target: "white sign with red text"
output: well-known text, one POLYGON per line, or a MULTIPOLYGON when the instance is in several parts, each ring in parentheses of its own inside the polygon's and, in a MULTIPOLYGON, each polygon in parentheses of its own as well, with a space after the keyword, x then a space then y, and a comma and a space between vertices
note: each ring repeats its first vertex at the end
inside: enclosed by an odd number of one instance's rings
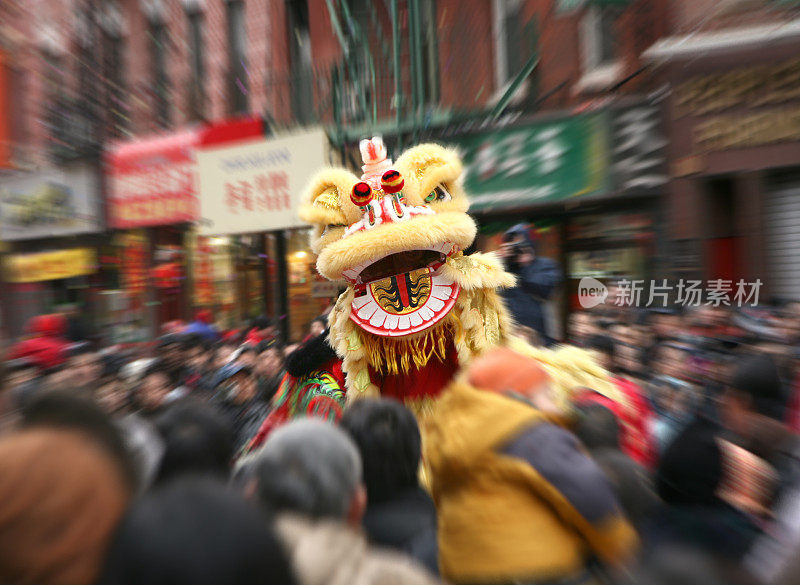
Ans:
POLYGON ((300 199, 310 177, 325 164, 328 141, 324 131, 316 129, 311 131, 225 147, 198 150, 200 209, 200 233, 206 235, 222 235, 259 232, 304 226, 298 215, 300 199))

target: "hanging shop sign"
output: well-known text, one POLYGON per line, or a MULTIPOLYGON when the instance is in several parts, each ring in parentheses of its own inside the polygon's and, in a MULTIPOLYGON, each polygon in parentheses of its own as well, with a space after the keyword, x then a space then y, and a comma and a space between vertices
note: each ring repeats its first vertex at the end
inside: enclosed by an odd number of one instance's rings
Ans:
POLYGON ((213 248, 208 237, 197 236, 194 250, 193 267, 194 301, 196 306, 209 306, 214 304, 214 269, 212 257, 214 252, 213 248))
POLYGON ((121 271, 122 287, 134 297, 141 295, 147 286, 148 258, 148 242, 145 234, 139 231, 133 231, 122 235, 121 240, 121 271))
POLYGON ((128 142, 112 147, 107 162, 109 181, 108 216, 110 227, 123 229, 139 227, 156 226, 195 221, 199 218, 194 150, 200 140, 201 133, 200 129, 188 129, 181 132, 161 137, 128 142))
POLYGON ((604 113, 593 113, 540 122, 520 127, 510 127, 483 134, 464 136, 454 142, 461 152, 465 168, 465 187, 470 197, 471 209, 477 211, 504 210, 601 193, 607 189, 609 173, 607 137, 608 124, 604 113))
POLYGON ((614 189, 621 191, 645 190, 661 188, 668 182, 667 161, 666 151, 668 143, 663 131, 661 108, 656 103, 642 103, 637 105, 616 109, 610 112, 611 135, 611 168, 614 189))
POLYGON ((780 62, 741 67, 726 71, 694 76, 676 86, 674 101, 674 114, 676 118, 687 116, 702 117, 695 126, 692 135, 692 144, 695 151, 710 151, 757 146, 800 140, 800 58, 791 58, 780 62), (738 108, 759 108, 759 110, 743 114, 732 111, 738 108))
POLYGON ((98 210, 99 181, 97 173, 87 167, 77 167, 69 170, 52 170, 0 180, 0 231, 4 240, 10 241, 81 234, 99 231, 101 227, 98 210))
POLYGON ((17 254, 9 256, 5 259, 4 274, 6 281, 12 283, 28 283, 48 281, 88 275, 96 272, 96 260, 94 251, 89 248, 76 248, 67 250, 27 254, 17 254))
POLYGON ((328 142, 324 131, 316 130, 268 140, 259 140, 233 146, 198 150, 201 221, 201 233, 211 235, 253 233, 302 226, 297 213, 299 198, 309 178, 309 169, 324 167, 328 142))
POLYGON ((787 44, 762 48, 763 50, 697 58, 687 65, 674 67, 671 97, 671 149, 674 153, 673 176, 683 176, 693 174, 717 174, 746 169, 754 170, 796 165, 800 151, 800 59, 797 55, 798 44, 787 44))

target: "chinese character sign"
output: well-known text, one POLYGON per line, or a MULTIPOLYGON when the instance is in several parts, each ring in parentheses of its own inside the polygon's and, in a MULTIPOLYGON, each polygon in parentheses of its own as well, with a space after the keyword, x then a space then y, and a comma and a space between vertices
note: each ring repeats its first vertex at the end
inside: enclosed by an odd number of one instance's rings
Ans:
POLYGON ((322 130, 308 132, 221 148, 198 150, 201 215, 201 232, 208 235, 221 235, 259 232, 302 226, 297 214, 299 199, 311 175, 325 164, 327 138, 322 130))
POLYGON ((109 198, 108 203, 109 225, 114 228, 125 228, 167 225, 175 223, 197 221, 198 215, 196 168, 194 157, 194 150, 199 134, 197 130, 189 130, 169 136, 126 143, 112 149, 107 164, 109 179, 109 198))
POLYGON ((608 180, 608 152, 607 137, 608 123, 604 114, 591 114, 560 119, 519 127, 511 127, 459 138, 456 145, 461 152, 466 170, 465 185, 473 209, 507 208, 544 201, 553 201, 601 192, 606 189, 608 180))

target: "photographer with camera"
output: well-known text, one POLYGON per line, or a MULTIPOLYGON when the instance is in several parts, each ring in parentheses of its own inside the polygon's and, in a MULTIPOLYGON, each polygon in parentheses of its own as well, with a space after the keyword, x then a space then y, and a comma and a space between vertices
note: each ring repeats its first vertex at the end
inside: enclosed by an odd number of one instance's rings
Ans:
POLYGON ((545 304, 552 294, 555 288, 560 285, 563 279, 561 269, 554 260, 537 256, 535 243, 531 237, 528 226, 524 224, 517 224, 505 232, 499 254, 505 261, 506 269, 517 277, 517 285, 513 288, 502 291, 508 308, 517 323, 534 329, 547 347, 556 341, 548 333, 548 325, 545 315, 545 304))

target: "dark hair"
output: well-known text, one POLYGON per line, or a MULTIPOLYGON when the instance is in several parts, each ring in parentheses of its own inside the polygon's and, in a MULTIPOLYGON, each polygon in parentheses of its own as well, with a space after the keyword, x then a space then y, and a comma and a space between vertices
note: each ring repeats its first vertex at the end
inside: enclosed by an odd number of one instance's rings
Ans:
POLYGON ((154 422, 164 442, 164 453, 161 460, 157 481, 162 482, 183 474, 190 473, 226 477, 229 472, 235 445, 235 435, 232 427, 227 420, 212 406, 189 399, 170 405, 154 422))
POLYGON ((615 415, 609 408, 601 404, 588 404, 577 407, 577 419, 574 431, 576 435, 589 450, 601 448, 619 448, 620 425, 615 415))
POLYGON ((763 354, 747 355, 741 357, 732 378, 731 385, 734 389, 750 397, 754 408, 758 413, 782 421, 789 397, 783 386, 776 366, 771 357, 763 354))
POLYGON ((92 440, 114 458, 131 488, 136 485, 137 479, 134 464, 131 456, 116 425, 107 413, 96 403, 90 399, 60 391, 41 391, 22 404, 20 426, 24 428, 37 428, 41 427, 72 430, 82 433, 92 440))
POLYGON ((169 379, 171 379, 171 374, 169 370, 165 364, 160 360, 157 360, 148 366, 140 377, 139 382, 143 382, 146 378, 159 373, 164 375, 169 379))
POLYGON ((200 347, 200 348, 204 348, 205 344, 202 336, 198 334, 193 333, 183 335, 181 340, 181 344, 184 350, 188 350, 200 347))
POLYGON ((272 320, 265 316, 260 316, 253 319, 252 324, 252 328, 259 330, 268 328, 274 325, 272 320))
POLYGON ((263 340, 257 345, 256 350, 259 355, 269 350, 275 350, 282 354, 283 354, 283 348, 274 338, 269 340, 263 340))
POLYGON ((318 316, 312 320, 312 323, 316 322, 320 322, 327 330, 328 325, 328 321, 327 317, 323 316, 318 316))
POLYGON ((162 336, 158 339, 157 344, 157 349, 162 349, 168 346, 175 345, 182 346, 184 340, 184 336, 176 333, 171 333, 162 336))
POLYGON ((723 474, 722 451, 716 439, 716 429, 707 421, 698 419, 683 430, 672 442, 662 456, 656 474, 656 486, 658 494, 667 504, 692 505, 712 505, 719 501, 715 494, 723 474))
POLYGON ((90 354, 97 354, 91 343, 87 342, 81 342, 72 345, 69 350, 69 357, 76 357, 85 355, 90 354))
POLYGON ((595 350, 607 355, 612 358, 615 356, 615 343, 612 337, 605 335, 597 334, 590 337, 585 344, 586 349, 595 350))
POLYGON ((259 353, 256 345, 246 344, 241 347, 241 352, 240 350, 239 356, 244 355, 242 354, 247 353, 251 352, 257 354, 259 353))
POLYGON ((295 582, 289 560, 263 512, 223 485, 206 479, 185 478, 155 489, 133 505, 122 523, 110 548, 98 585, 241 585, 260 584, 291 585, 295 582))
POLYGON ((387 499, 397 492, 417 485, 419 467, 421 456, 421 441, 419 429, 414 415, 399 402, 389 399, 358 401, 345 411, 341 421, 341 427, 352 437, 358 448, 362 459, 364 481, 370 503, 387 499))

